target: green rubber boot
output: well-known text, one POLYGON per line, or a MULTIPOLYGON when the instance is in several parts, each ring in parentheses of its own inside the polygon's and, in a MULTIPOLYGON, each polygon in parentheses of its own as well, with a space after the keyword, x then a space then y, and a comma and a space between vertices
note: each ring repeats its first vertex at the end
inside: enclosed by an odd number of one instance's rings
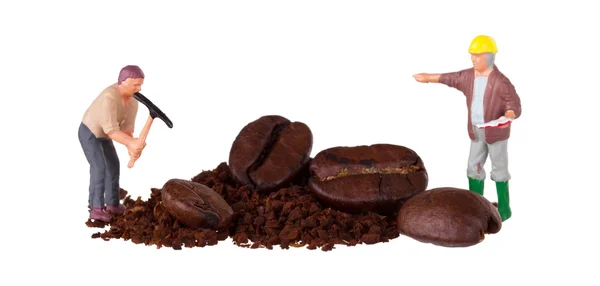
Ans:
POLYGON ((502 221, 506 221, 508 219, 512 216, 512 214, 509 201, 509 194, 508 181, 503 181, 505 182, 496 182, 496 186, 498 199, 498 210, 502 219, 502 221))
POLYGON ((483 196, 484 188, 484 181, 482 180, 478 180, 468 177, 469 181, 469 190, 479 194, 483 196))

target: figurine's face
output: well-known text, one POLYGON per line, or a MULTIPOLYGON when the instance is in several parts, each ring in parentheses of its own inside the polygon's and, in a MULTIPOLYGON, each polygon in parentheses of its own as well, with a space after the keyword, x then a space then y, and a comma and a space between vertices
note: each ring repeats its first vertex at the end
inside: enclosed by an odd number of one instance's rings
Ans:
POLYGON ((129 78, 122 82, 122 84, 127 95, 133 96, 134 93, 141 91, 141 87, 145 79, 141 78, 129 78))
POLYGON ((486 60, 486 54, 484 53, 480 53, 482 54, 471 54, 471 59, 475 70, 481 72, 486 71, 488 68, 486 60))

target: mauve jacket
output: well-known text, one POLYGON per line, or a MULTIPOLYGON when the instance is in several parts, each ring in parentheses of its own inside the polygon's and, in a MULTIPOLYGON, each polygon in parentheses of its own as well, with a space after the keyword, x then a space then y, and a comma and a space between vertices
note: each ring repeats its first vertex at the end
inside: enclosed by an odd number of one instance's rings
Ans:
MULTIPOLYGON (((484 121, 488 122, 505 115, 505 111, 513 110, 515 114, 515 119, 520 117, 521 113, 521 106, 520 99, 514 87, 507 77, 498 70, 497 66, 494 66, 494 70, 488 75, 488 80, 484 95, 484 121)), ((466 97, 466 102, 468 110, 468 134, 471 139, 475 141, 474 127, 471 122, 471 105, 473 96, 474 76, 474 69, 470 68, 455 72, 440 74, 439 82, 463 92, 466 97)), ((489 128, 485 129, 486 143, 492 144, 498 141, 508 139, 510 135, 510 129, 512 124, 505 128, 489 128)))

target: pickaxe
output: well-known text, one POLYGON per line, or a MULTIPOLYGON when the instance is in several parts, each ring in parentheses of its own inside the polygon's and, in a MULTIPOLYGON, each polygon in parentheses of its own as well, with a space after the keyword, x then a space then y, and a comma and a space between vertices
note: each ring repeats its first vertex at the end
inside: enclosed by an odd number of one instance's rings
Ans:
MULTIPOLYGON (((142 94, 138 92, 134 93, 134 98, 143 104, 148 108, 150 113, 148 118, 140 134, 140 139, 144 144, 154 119, 157 117, 164 121, 169 128, 173 127, 171 120, 161 110, 142 94)), ((135 162, 137 159, 130 158, 128 165, 129 169, 133 167, 135 162)))

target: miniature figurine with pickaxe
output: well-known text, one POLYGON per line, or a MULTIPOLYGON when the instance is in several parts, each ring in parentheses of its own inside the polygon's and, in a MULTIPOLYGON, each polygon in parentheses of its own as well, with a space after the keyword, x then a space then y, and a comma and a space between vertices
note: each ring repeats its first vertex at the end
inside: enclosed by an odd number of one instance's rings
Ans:
POLYGON ((124 207, 119 204, 119 190, 120 162, 113 144, 113 140, 126 146, 130 157, 129 168, 133 167, 133 162, 139 158, 146 145, 145 140, 153 119, 159 117, 172 129, 172 124, 163 112, 139 93, 144 82, 144 73, 138 66, 129 65, 122 68, 119 75, 118 82, 107 87, 99 94, 86 111, 79 126, 78 137, 86 158, 90 165, 89 206, 91 219, 110 222, 112 214, 120 214, 124 212, 124 207), (138 109, 138 101, 147 106, 150 111, 150 115, 138 139, 133 136, 136 116, 138 109))

